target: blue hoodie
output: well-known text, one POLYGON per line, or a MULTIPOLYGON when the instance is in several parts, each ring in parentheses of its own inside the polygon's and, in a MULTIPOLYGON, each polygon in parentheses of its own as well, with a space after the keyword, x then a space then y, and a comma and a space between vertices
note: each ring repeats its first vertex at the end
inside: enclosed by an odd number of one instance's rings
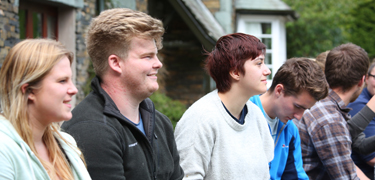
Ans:
MULTIPOLYGON (((23 140, 9 121, 0 115, 0 163, 1 161, 0 170, 0 179, 4 179, 23 180, 27 179, 30 180, 49 180, 50 178, 47 172, 39 160, 31 150, 29 146, 23 140)), ((79 152, 72 148, 62 140, 58 139, 62 148, 66 155, 69 160, 74 177, 74 179, 79 180, 89 180, 91 179, 82 160, 80 159, 79 152)), ((76 145, 74 139, 69 135, 65 133, 61 132, 60 133, 66 141, 73 145, 76 145)))
MULTIPOLYGON (((278 180, 282 179, 289 180, 300 179, 307 180, 309 179, 306 173, 303 168, 302 156, 300 143, 301 143, 298 129, 293 122, 294 121, 289 121, 285 124, 278 119, 279 123, 277 129, 277 135, 275 139, 276 143, 274 151, 274 158, 270 164, 270 176, 272 180, 278 180)), ((264 115, 267 116, 260 101, 259 94, 250 98, 250 102, 251 101, 260 108, 264 115)))

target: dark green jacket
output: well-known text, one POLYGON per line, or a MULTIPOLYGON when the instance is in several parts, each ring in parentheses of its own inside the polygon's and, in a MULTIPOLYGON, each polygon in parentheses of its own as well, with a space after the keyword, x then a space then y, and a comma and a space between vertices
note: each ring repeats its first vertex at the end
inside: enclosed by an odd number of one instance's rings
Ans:
POLYGON ((153 180, 157 179, 162 180, 171 180, 182 179, 184 174, 182 169, 179 164, 179 156, 174 138, 173 129, 171 122, 166 116, 155 110, 152 101, 148 98, 141 102, 140 107, 140 111, 143 122, 146 135, 145 135, 122 115, 115 104, 106 92, 101 88, 99 78, 95 77, 91 83, 93 90, 73 111, 73 118, 69 121, 63 123, 62 129, 73 136, 77 142, 78 146, 82 151, 87 163, 88 170, 92 179, 109 180, 153 180))

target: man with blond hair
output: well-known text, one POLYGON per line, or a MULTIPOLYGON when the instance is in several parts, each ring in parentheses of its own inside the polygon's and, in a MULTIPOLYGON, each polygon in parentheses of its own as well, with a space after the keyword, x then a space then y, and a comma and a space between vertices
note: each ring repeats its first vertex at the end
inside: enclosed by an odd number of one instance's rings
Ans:
POLYGON ((153 18, 144 13, 124 8, 105 10, 92 21, 87 34, 87 48, 97 76, 92 81, 92 91, 73 111, 73 116, 72 120, 63 124, 62 128, 75 137, 78 145, 82 150, 87 163, 88 171, 93 179, 123 180, 128 179, 136 179, 147 180, 156 179, 169 180, 182 179, 184 174, 179 164, 179 156, 174 138, 172 124, 166 116, 155 110, 153 103, 148 97, 159 88, 156 75, 162 65, 157 56, 158 51, 162 46, 161 41, 164 29, 161 21, 153 18))

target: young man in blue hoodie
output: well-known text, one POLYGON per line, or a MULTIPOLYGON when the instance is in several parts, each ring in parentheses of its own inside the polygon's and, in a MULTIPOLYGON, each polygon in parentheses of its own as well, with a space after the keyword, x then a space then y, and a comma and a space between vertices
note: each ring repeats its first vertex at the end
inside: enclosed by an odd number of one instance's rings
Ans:
POLYGON ((250 100, 260 108, 265 116, 270 128, 270 132, 274 140, 274 158, 270 164, 270 176, 272 180, 287 179, 309 179, 303 168, 301 149, 301 142, 298 129, 291 120, 295 118, 300 120, 305 110, 313 106, 315 102, 327 96, 328 92, 328 85, 325 78, 324 73, 317 63, 306 58, 292 58, 285 62, 276 73, 270 88, 265 94, 253 96, 250 100))

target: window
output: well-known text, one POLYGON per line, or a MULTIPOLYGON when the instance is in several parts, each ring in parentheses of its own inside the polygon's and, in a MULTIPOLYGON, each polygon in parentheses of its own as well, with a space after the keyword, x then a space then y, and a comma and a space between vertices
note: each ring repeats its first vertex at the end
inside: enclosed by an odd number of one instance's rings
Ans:
POLYGON ((267 85, 270 86, 272 82, 272 78, 280 66, 285 62, 286 58, 286 45, 285 22, 285 18, 281 16, 257 15, 238 15, 237 27, 237 31, 240 32, 253 35, 260 39, 267 47, 265 57, 265 63, 272 73, 268 77, 268 81, 267 85))
POLYGON ((57 17, 58 9, 55 7, 28 1, 20 1, 19 12, 20 34, 20 39, 33 38, 45 38, 58 39, 57 17))

